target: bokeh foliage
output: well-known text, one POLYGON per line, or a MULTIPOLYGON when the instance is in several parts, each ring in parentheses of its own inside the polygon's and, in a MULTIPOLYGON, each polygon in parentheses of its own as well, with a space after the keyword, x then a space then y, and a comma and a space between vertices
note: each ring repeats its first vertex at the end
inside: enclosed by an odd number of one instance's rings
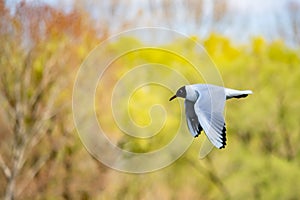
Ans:
MULTIPOLYGON (((299 183, 300 148, 298 144, 300 140, 300 101, 300 48, 290 47, 280 40, 269 42, 260 37, 253 38, 248 44, 240 45, 235 44, 226 37, 213 33, 206 39, 193 37, 198 43, 202 43, 221 73, 225 87, 253 90, 254 94, 244 99, 227 101, 226 112, 228 146, 222 150, 215 150, 204 160, 197 159, 204 134, 195 140, 187 152, 172 165, 153 173, 136 175, 117 172, 104 166, 89 155, 80 141, 73 127, 71 107, 72 88, 76 72, 84 58, 98 43, 106 38, 106 33, 98 35, 86 13, 82 12, 63 13, 47 6, 33 7, 24 4, 17 8, 16 16, 11 16, 8 11, 1 7, 0 54, 1 78, 7 82, 1 82, 1 112, 0 135, 1 140, 0 153, 3 160, 9 168, 14 167, 12 157, 14 140, 19 140, 13 128, 16 123, 13 113, 16 104, 24 108, 24 116, 20 119, 25 128, 20 138, 31 137, 36 124, 42 124, 41 136, 32 148, 26 149, 24 165, 16 177, 16 199, 157 199, 296 199, 300 198, 299 183), (40 87, 50 77, 51 82, 44 89, 37 108, 27 107, 40 87), (48 111, 51 115, 45 120, 40 118, 50 104, 55 108, 48 111), (59 91, 54 102, 48 102, 55 89, 59 91), (38 12, 38 15, 25 15, 38 12), (30 26, 25 25, 26 19, 30 26), (24 81, 25 85, 19 90, 24 81), (31 77, 29 82, 27 76, 31 77)), ((96 107, 100 121, 104 124, 114 142, 124 149, 139 152, 145 152, 159 148, 171 139, 178 125, 181 114, 177 103, 169 105, 167 101, 171 94, 157 86, 142 90, 137 90, 129 103, 129 108, 136 123, 143 126, 151 122, 148 108, 154 103, 163 102, 168 108, 167 121, 169 125, 163 128, 158 136, 148 140, 140 140, 122 135, 114 123, 112 117, 102 117, 101 112, 107 114, 111 112, 109 107, 96 107)), ((180 69, 183 74, 190 78, 192 83, 201 82, 186 62, 162 51, 150 51, 144 52, 136 52, 117 61, 108 72, 105 81, 109 88, 113 89, 114 85, 126 70, 143 63, 158 63, 180 69)), ((142 43, 138 38, 122 38, 112 46, 111 53, 122 52, 123 48, 135 42, 142 43)), ((184 41, 174 41, 170 46, 175 49, 185 49, 192 57, 200 56, 184 41)), ((3 197, 8 181, 5 177, 5 172, 0 172, 0 192, 3 197)), ((99 88, 97 99, 100 105, 108 105, 109 101, 100 94, 103 89, 99 88)), ((156 74, 148 74, 148 78, 156 74)), ((151 116, 156 116, 154 111, 151 116)))
MULTIPOLYGON (((224 197, 230 199, 271 199, 278 198, 297 199, 300 193, 290 191, 295 190, 298 184, 294 184, 299 176, 298 168, 299 164, 299 148, 297 144, 300 138, 299 131, 299 104, 297 100, 299 95, 299 81, 300 63, 299 50, 290 48, 280 40, 268 43, 262 37, 253 38, 252 43, 245 45, 235 45, 227 38, 217 34, 212 34, 209 38, 202 40, 198 39, 204 46, 220 71, 224 81, 224 86, 240 89, 251 89, 255 93, 245 99, 227 101, 226 112, 226 117, 228 132, 228 146, 223 150, 216 150, 205 160, 198 160, 198 153, 202 139, 197 138, 192 146, 183 157, 171 166, 158 172, 147 175, 120 175, 127 181, 132 180, 132 185, 125 183, 127 192, 123 191, 129 199, 141 198, 151 190, 155 194, 160 190, 153 186, 149 188, 151 184, 158 185, 166 190, 163 194, 169 199, 186 198, 222 199, 224 197), (140 187, 135 182, 147 185, 146 188, 140 187), (155 177, 155 183, 146 181, 155 177)), ((153 51, 149 58, 147 53, 141 53, 136 57, 130 57, 118 67, 133 66, 138 63, 137 59, 142 59, 152 63, 155 58, 158 63, 172 66, 174 62, 180 65, 185 71, 185 75, 190 74, 190 68, 176 59, 171 59, 159 51, 153 51)), ((143 123, 149 123, 148 116, 148 106, 138 107, 138 102, 156 101, 156 97, 150 89, 149 93, 135 96, 137 105, 134 110, 138 115, 133 115, 133 119, 143 123)), ((163 141, 158 136, 158 142, 143 141, 135 140, 129 137, 125 137, 125 141, 131 144, 128 148, 135 151, 142 152, 158 148, 163 141)), ((194 54, 193 50, 189 49, 182 43, 175 41, 173 46, 174 50, 182 48, 189 50, 194 54)), ((169 118, 178 122, 180 113, 173 112, 169 118)), ((120 47, 115 49, 122 49, 122 45, 128 45, 127 41, 117 43, 120 47)), ((162 130, 163 134, 172 135, 166 130, 162 130)), ((169 108, 178 111, 179 106, 169 108)), ((163 93, 163 101, 168 97, 163 93)), ((112 198, 119 198, 118 194, 112 198)))

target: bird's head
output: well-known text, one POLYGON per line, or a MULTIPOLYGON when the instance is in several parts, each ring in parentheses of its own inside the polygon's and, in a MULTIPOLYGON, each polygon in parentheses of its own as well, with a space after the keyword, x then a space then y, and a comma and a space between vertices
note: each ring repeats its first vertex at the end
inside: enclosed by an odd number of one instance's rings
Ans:
POLYGON ((184 87, 179 88, 174 96, 173 96, 168 100, 171 101, 177 97, 187 98, 186 97, 187 95, 186 90, 186 86, 182 86, 184 87))

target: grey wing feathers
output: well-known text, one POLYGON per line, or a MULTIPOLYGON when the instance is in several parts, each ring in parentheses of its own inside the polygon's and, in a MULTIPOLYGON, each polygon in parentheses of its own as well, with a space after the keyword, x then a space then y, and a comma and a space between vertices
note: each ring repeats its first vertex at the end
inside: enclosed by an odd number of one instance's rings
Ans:
POLYGON ((199 137, 197 136, 201 134, 202 128, 198 120, 198 118, 195 112, 194 107, 194 102, 188 101, 190 100, 185 100, 185 104, 186 118, 188 127, 191 133, 194 137, 199 137))
POLYGON ((207 87, 207 89, 201 90, 201 94, 195 103, 194 108, 196 114, 198 118, 198 120, 206 135, 213 145, 218 148, 224 148, 226 144, 226 134, 225 121, 222 113, 223 113, 225 101, 225 96, 224 89, 213 87, 207 87))
POLYGON ((222 113, 212 113, 202 112, 202 113, 198 115, 200 123, 203 128, 205 132, 205 133, 211 142, 218 148, 224 148, 226 144, 226 129, 224 119, 222 113))

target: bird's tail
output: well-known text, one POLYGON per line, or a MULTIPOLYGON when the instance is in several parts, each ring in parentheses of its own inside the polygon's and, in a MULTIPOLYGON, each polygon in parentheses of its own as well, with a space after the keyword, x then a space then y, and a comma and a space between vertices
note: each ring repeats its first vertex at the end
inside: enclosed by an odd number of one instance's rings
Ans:
POLYGON ((243 98, 249 96, 247 95, 254 93, 250 90, 237 90, 226 88, 225 89, 226 99, 237 98, 243 98))

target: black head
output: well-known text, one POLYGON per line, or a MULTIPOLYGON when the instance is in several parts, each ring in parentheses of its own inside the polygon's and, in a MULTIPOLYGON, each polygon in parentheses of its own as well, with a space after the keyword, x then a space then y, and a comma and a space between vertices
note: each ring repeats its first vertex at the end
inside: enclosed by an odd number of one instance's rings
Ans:
POLYGON ((173 96, 168 100, 171 101, 177 97, 187 98, 186 97, 186 89, 184 85, 183 87, 179 88, 174 96, 173 96))

